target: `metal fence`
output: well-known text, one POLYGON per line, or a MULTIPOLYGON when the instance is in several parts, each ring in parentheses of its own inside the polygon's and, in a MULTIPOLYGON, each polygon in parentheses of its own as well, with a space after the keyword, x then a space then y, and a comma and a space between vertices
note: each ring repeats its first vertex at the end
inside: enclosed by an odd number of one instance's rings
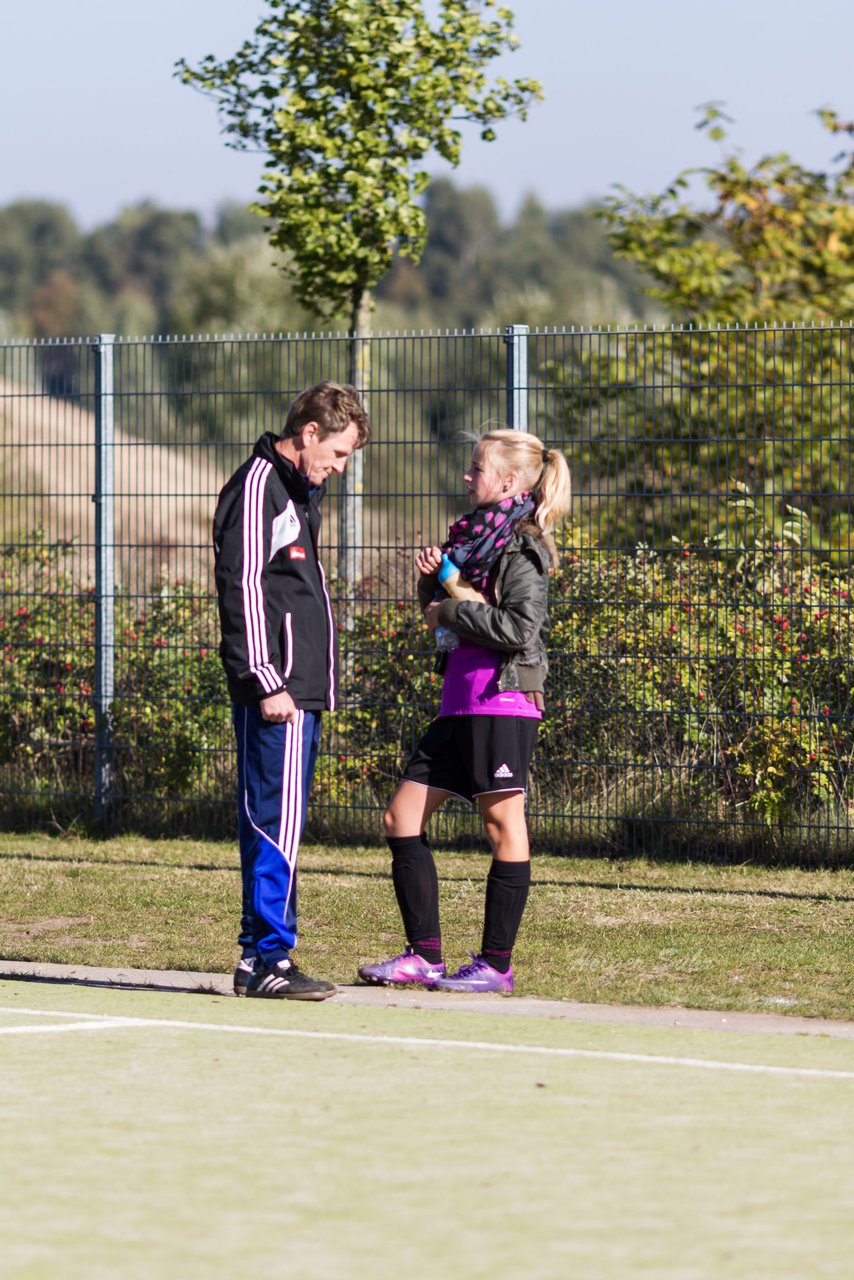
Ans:
MULTIPOLYGON (((461 478, 473 433, 500 422, 532 430, 571 459, 575 500, 553 585, 550 696, 528 803, 535 845, 566 851, 737 859, 771 856, 827 865, 849 859, 852 734, 851 620, 853 343, 851 327, 543 331, 514 326, 506 332, 381 335, 369 339, 371 442, 358 491, 333 487, 325 506, 325 558, 341 620, 346 686, 343 710, 328 720, 308 825, 314 836, 372 840, 401 762, 438 704, 429 643, 414 609, 412 553, 423 540, 440 540, 463 500, 461 478)), ((0 513, 3 599, 0 608, 0 800, 3 825, 231 834, 235 759, 218 656, 209 523, 219 487, 265 429, 279 430, 292 396, 319 378, 346 380, 350 341, 345 335, 131 339, 0 344, 0 513)), ((476 838, 477 825, 463 807, 451 807, 437 833, 460 842, 476 838)))

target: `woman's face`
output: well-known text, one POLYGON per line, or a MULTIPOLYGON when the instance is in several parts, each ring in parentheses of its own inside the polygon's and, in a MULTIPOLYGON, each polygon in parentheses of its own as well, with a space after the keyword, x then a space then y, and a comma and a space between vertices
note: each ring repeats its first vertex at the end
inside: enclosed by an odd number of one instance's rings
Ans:
POLYGON ((482 448, 478 445, 473 452, 470 465, 464 476, 464 481, 472 509, 494 503, 507 496, 505 478, 492 466, 484 460, 482 448))

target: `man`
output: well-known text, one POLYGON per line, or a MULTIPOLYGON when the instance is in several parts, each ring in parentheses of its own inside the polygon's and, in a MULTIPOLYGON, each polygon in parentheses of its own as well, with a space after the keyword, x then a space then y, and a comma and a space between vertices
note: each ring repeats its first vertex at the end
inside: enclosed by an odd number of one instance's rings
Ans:
POLYGON ((338 675, 337 632, 318 552, 319 506, 329 474, 343 472, 352 453, 366 445, 370 436, 369 420, 354 388, 325 381, 301 393, 290 407, 283 434, 265 433, 220 493, 214 519, 215 573, 222 635, 220 651, 232 700, 238 762, 238 828, 243 886, 243 910, 239 939, 243 954, 234 975, 235 994, 267 998, 321 1000, 335 994, 334 984, 302 974, 290 955, 297 941, 297 856, 319 746, 321 713, 336 708, 338 675))

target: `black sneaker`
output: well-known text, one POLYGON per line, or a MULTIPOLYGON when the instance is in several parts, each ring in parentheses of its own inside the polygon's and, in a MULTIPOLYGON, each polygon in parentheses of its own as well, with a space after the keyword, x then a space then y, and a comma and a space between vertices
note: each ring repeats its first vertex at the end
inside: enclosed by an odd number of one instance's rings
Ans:
POLYGON ((233 980, 233 987, 235 996, 240 997, 245 997, 247 993, 247 987, 255 966, 255 957, 252 956, 248 957, 242 957, 234 971, 233 980))
POLYGON ((323 1000, 336 994, 337 988, 331 982, 312 978, 301 972, 293 960, 282 960, 268 967, 257 966, 249 976, 246 989, 246 997, 307 1000, 316 1001, 323 1000))

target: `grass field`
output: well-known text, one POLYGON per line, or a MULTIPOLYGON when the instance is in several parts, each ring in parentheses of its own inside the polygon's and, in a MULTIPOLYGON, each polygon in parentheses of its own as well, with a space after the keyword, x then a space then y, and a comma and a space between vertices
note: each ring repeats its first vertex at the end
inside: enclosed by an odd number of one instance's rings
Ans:
POLYGON ((854 1239, 850 1120, 854 1091, 851 1042, 818 1036, 760 1036, 385 1007, 310 1006, 7 980, 0 983, 0 1133, 6 1176, 0 1211, 3 1280, 158 1280, 294 1274, 306 1280, 395 1280, 404 1275, 437 1274, 452 1280, 619 1280, 640 1275, 665 1280, 808 1280, 849 1276, 854 1239))
MULTIPOLYGON (((519 994, 592 1002, 680 1005, 701 1008, 854 1019, 854 871, 780 869, 634 861, 579 860, 544 855, 534 860, 532 892, 514 958, 519 994)), ((239 908, 239 881, 233 844, 129 838, 100 842, 64 837, 1 835, 0 840, 0 955, 9 960, 229 972, 235 961, 234 935, 239 908)), ((400 950, 402 938, 384 850, 313 846, 301 850, 299 955, 304 969, 340 982, 351 982, 360 963, 400 950)), ((479 946, 487 856, 475 853, 438 852, 446 957, 454 965, 479 946)))

